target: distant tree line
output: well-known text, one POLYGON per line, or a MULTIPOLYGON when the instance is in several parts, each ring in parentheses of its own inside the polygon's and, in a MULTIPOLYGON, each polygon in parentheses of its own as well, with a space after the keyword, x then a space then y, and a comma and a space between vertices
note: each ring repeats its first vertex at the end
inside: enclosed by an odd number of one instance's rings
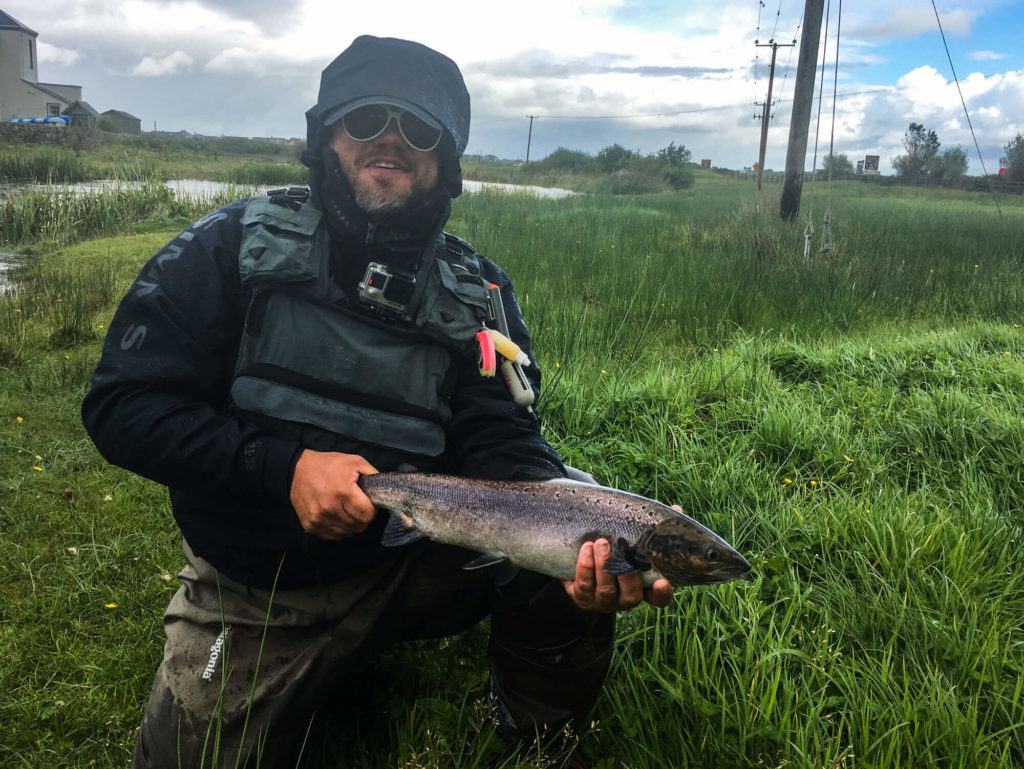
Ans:
POLYGON ((690 163, 693 154, 683 145, 676 145, 674 141, 666 147, 647 155, 628 149, 617 143, 602 149, 595 156, 584 152, 560 147, 543 159, 529 164, 538 172, 557 172, 577 174, 583 176, 603 175, 609 177, 609 191, 617 194, 652 191, 656 188, 684 189, 692 185, 694 176, 690 163))
POLYGON ((940 181, 956 180, 963 176, 968 168, 968 157, 965 149, 958 145, 939 151, 941 144, 935 130, 926 130, 923 124, 911 122, 904 136, 903 143, 906 153, 890 159, 898 176, 911 181, 923 180, 940 181))
POLYGON ((1024 182, 1024 134, 1017 133, 1015 137, 1004 146, 1005 156, 1001 158, 1000 162, 1002 167, 1006 169, 1005 175, 1010 181, 1019 182, 1024 182))

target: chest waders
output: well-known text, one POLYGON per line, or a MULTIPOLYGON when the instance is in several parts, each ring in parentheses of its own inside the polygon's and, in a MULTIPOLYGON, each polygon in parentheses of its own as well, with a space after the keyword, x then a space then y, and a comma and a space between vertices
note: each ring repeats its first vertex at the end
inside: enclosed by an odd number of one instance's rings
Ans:
POLYGON ((243 235, 239 256, 240 282, 252 291, 231 389, 233 404, 281 436, 303 441, 312 434, 320 437, 314 449, 331 450, 330 435, 435 458, 445 450, 445 427, 451 416, 449 400, 455 382, 456 356, 476 354, 476 336, 487 314, 487 292, 473 248, 453 236, 443 234, 425 251, 415 276, 415 285, 405 312, 389 318, 352 307, 329 273, 328 235, 319 210, 305 203, 294 209, 263 197, 250 202, 242 218, 243 235))

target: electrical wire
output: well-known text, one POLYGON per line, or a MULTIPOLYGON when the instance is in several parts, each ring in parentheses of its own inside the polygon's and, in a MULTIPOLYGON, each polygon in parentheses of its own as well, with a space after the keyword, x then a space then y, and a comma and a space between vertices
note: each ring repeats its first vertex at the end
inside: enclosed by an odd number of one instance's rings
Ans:
MULTIPOLYGON (((932 4, 939 30, 958 92, 979 158, 984 175, 987 179, 988 174, 970 117, 955 69, 936 5, 934 0, 932 0, 932 4)), ((1005 221, 995 192, 990 183, 989 188, 992 193, 995 204, 1005 231, 1005 221)))
POLYGON ((775 39, 780 18, 781 14, 781 10, 782 0, 779 0, 779 4, 778 8, 771 38, 773 40, 775 39))
POLYGON ((756 105, 757 99, 757 90, 759 75, 759 50, 758 45, 760 37, 761 9, 765 7, 764 0, 757 0, 758 4, 757 24, 755 31, 755 56, 754 79, 754 97, 753 101, 756 105))
POLYGON ((823 222, 825 231, 824 241, 821 247, 821 252, 827 252, 831 250, 831 218, 832 182, 835 163, 834 142, 836 115, 839 52, 841 36, 842 1, 840 0, 837 17, 836 47, 834 77, 832 113, 830 144, 830 158, 828 178, 828 200, 823 222))
MULTIPOLYGON (((816 121, 811 180, 814 181, 816 175, 818 147, 821 123, 821 112, 825 67, 827 56, 827 46, 830 17, 830 10, 831 0, 829 0, 826 9, 825 22, 824 26, 825 32, 821 61, 821 73, 819 80, 818 108, 816 121)), ((805 242, 803 256, 805 265, 809 260, 811 242, 814 232, 813 222, 816 185, 812 184, 807 222, 804 232, 805 242)))

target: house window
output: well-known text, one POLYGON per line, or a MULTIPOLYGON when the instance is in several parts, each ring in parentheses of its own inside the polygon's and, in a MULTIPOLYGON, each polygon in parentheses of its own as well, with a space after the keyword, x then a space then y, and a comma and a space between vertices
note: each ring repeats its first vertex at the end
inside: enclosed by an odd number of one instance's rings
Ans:
POLYGON ((29 40, 29 69, 35 69, 34 56, 34 41, 29 40))
POLYGON ((51 117, 59 117, 61 112, 59 103, 47 103, 47 115, 51 117))

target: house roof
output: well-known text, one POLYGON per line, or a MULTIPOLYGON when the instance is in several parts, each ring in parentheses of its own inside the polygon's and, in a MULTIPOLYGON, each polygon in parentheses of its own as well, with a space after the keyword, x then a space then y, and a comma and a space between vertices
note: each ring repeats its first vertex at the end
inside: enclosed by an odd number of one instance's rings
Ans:
POLYGON ((0 29, 17 29, 28 33, 34 36, 38 36, 38 34, 6 13, 0 10, 0 29))
POLYGON ((114 109, 110 109, 102 113, 105 116, 109 115, 124 118, 135 120, 139 120, 141 119, 124 111, 114 109))
POLYGON ((99 113, 90 105, 86 101, 76 100, 63 110, 61 114, 89 114, 87 115, 98 117, 99 113))
POLYGON ((49 84, 41 84, 37 82, 26 80, 22 77, 22 82, 26 83, 31 86, 54 98, 65 104, 71 105, 74 102, 56 92, 51 90, 47 86, 49 84))

